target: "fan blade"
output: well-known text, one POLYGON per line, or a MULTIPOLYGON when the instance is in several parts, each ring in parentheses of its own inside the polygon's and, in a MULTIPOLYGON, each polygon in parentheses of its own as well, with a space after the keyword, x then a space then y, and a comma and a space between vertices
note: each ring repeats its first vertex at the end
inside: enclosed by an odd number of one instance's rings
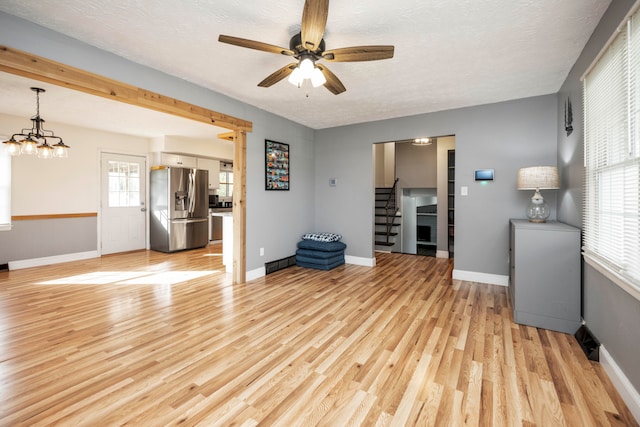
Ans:
POLYGON ((301 28, 301 35, 303 48, 313 52, 318 51, 325 30, 328 14, 329 0, 306 0, 304 5, 301 28))
POLYGON ((269 87, 278 82, 282 80, 290 75, 297 65, 297 63, 291 63, 287 65, 276 71, 267 77, 257 85, 260 87, 269 87))
POLYGON ((341 93, 346 91, 346 89, 342 83, 335 74, 326 67, 320 64, 316 64, 316 67, 320 69, 326 79, 326 83, 324 85, 327 89, 335 95, 339 95, 341 93))
POLYGON ((281 54, 290 56, 294 56, 294 52, 288 49, 281 47, 261 42, 225 35, 220 35, 218 41, 224 43, 247 48, 273 53, 281 54))
POLYGON ((386 59, 392 58, 394 54, 394 46, 386 45, 374 45, 370 46, 359 46, 336 49, 325 51, 322 56, 326 61, 341 62, 347 62, 370 61, 386 59))

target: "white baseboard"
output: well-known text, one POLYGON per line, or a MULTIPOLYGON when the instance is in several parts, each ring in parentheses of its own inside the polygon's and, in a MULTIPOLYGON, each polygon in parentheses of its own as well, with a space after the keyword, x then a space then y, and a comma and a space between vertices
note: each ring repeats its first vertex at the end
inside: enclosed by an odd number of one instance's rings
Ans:
POLYGON ((437 250, 436 254, 436 258, 441 258, 448 259, 449 257, 449 251, 447 251, 437 250))
POLYGON ((249 281, 263 277, 266 275, 266 269, 265 267, 261 267, 256 269, 249 271, 246 272, 245 281, 249 281))
POLYGON ((345 255, 345 263, 350 264, 362 266, 373 267, 377 264, 376 263, 375 257, 371 258, 357 257, 353 256, 345 255))
MULTIPOLYGON (((350 264, 371 267, 375 267, 375 258, 367 258, 351 256, 345 255, 345 263, 350 264)), ((266 276, 266 271, 265 267, 261 267, 256 269, 252 270, 246 272, 246 281, 257 279, 266 276)))
POLYGON ((600 363, 611 380, 614 386, 622 398, 637 422, 640 423, 640 393, 636 390, 612 357, 606 350, 603 344, 599 349, 600 363))
POLYGON ((458 270, 454 269, 452 273, 452 279, 476 282, 495 285, 504 286, 508 286, 509 276, 467 271, 458 270))
POLYGON ((9 263, 9 270, 14 270, 26 268, 42 266, 66 262, 95 258, 99 256, 97 251, 88 251, 84 252, 67 254, 46 257, 29 259, 25 260, 11 261, 9 263))

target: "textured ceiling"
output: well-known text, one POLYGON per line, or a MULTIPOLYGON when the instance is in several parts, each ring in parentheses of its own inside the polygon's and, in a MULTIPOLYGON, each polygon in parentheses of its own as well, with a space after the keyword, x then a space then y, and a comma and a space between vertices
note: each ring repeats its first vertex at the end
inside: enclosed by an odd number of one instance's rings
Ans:
POLYGON ((134 61, 155 68, 313 128, 317 129, 502 101, 557 92, 611 0, 344 0, 331 2, 325 35, 327 49, 363 45, 390 44, 395 46, 395 58, 381 61, 350 63, 329 63, 328 67, 342 80, 348 91, 337 96, 322 88, 296 88, 284 80, 269 88, 257 88, 257 83, 277 69, 292 61, 289 57, 218 43, 218 35, 225 34, 287 47, 290 37, 299 31, 304 0, 261 1, 256 0, 0 0, 0 10, 39 24, 134 61))

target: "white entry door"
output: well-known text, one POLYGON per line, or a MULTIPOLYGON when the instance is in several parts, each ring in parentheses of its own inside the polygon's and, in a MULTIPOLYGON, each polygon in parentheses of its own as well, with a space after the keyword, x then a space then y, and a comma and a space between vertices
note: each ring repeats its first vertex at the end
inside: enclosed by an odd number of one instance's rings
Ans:
POLYGON ((146 157, 108 153, 101 153, 101 253, 106 254, 145 249, 146 213, 145 199, 146 171, 146 157))

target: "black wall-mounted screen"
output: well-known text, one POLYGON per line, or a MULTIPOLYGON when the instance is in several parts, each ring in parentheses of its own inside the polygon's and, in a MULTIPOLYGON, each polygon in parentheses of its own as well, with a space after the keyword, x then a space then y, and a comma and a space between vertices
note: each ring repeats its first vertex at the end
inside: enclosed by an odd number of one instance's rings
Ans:
POLYGON ((475 170, 475 181, 493 181, 494 179, 494 170, 492 169, 477 169, 479 170, 475 170))

